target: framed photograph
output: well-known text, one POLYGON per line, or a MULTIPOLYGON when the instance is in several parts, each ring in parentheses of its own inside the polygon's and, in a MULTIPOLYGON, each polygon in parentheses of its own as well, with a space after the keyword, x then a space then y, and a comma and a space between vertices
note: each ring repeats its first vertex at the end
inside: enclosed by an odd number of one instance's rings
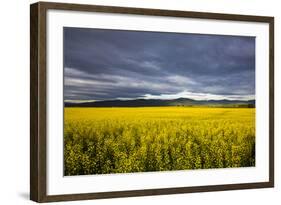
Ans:
POLYGON ((185 193, 274 187, 274 17, 210 13, 87 5, 39 2, 31 5, 30 33, 31 91, 30 119, 31 123, 30 150, 30 198, 36 202, 43 202, 185 193))

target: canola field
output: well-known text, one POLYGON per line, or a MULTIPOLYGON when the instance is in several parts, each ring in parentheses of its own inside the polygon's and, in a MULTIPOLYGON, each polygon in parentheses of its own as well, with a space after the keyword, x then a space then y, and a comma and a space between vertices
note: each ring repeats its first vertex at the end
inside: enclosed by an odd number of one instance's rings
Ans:
POLYGON ((200 169, 246 167, 255 166, 255 108, 216 108, 174 107, 136 107, 132 108, 64 108, 64 175, 68 176, 75 175, 104 174, 179 170, 200 169))

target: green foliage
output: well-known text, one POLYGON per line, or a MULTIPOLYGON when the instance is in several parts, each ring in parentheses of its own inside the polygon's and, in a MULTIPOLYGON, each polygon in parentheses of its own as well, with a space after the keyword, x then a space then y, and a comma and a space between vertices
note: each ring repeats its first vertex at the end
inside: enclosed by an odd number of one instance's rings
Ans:
POLYGON ((245 108, 198 108, 176 107, 156 107, 152 108, 65 108, 64 143, 64 171, 65 175, 75 175, 121 173, 176 170, 222 168, 255 166, 255 109, 245 108))

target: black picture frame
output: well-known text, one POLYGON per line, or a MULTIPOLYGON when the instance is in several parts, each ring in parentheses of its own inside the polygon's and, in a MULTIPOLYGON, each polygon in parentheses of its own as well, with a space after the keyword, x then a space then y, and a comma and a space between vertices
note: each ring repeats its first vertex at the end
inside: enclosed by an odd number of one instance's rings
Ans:
POLYGON ((227 14, 181 11, 135 8, 117 7, 60 3, 38 2, 30 6, 30 199, 37 202, 48 202, 59 201, 78 200, 140 196, 187 193, 245 189, 274 187, 274 17, 256 16, 227 14), (170 188, 122 191, 95 193, 78 193, 66 195, 47 195, 47 160, 46 155, 47 151, 46 134, 47 130, 46 121, 47 110, 46 73, 46 44, 47 34, 46 30, 47 24, 46 14, 49 9, 56 10, 94 12, 116 13, 121 14, 152 15, 162 17, 166 16, 173 17, 189 18, 208 19, 251 22, 261 22, 269 24, 269 111, 269 136, 269 181, 265 182, 233 184, 220 185, 170 188))

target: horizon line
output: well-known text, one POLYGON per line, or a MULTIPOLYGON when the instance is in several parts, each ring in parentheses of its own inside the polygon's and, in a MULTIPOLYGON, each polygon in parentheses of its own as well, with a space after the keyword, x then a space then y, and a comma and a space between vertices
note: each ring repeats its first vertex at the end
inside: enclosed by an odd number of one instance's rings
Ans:
POLYGON ((151 99, 143 98, 127 98, 129 99, 123 98, 108 99, 102 100, 64 100, 64 103, 79 103, 96 102, 114 101, 125 101, 142 100, 156 100, 167 101, 181 99, 187 99, 195 101, 224 101, 222 100, 231 101, 245 101, 243 102, 251 101, 255 100, 255 98, 247 99, 229 99, 225 98, 221 99, 197 99, 184 97, 181 97, 177 98, 168 99, 150 98, 151 99))

